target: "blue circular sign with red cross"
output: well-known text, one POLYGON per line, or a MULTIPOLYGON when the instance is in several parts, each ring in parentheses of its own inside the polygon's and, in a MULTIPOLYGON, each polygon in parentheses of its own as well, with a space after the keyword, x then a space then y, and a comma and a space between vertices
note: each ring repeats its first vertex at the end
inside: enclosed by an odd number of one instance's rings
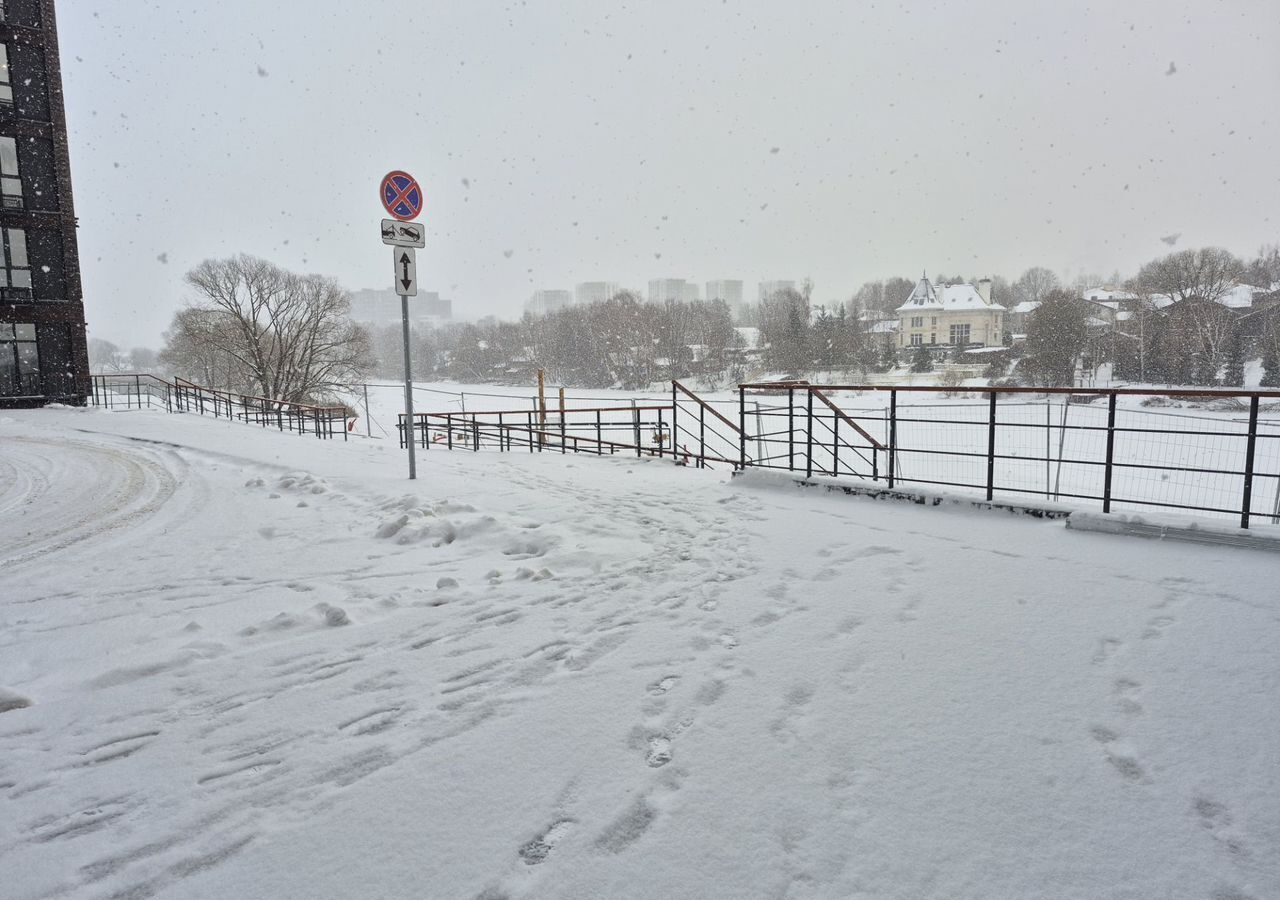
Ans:
POLYGON ((402 171, 397 170, 389 173, 382 180, 380 193, 383 205, 389 215, 398 220, 407 221, 414 219, 420 215, 424 200, 423 193, 416 179, 402 171))

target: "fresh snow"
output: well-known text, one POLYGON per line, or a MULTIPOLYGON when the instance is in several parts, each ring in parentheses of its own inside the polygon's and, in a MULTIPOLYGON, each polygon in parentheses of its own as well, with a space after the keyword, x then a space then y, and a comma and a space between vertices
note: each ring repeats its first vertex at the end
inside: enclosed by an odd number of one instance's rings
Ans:
POLYGON ((1057 524, 953 507, 928 508, 799 490, 784 477, 737 479, 648 459, 438 451, 418 455, 419 481, 407 482, 403 456, 389 440, 323 441, 188 415, 51 409, 8 413, 0 423, 0 888, 4 900, 51 898, 987 898, 1280 897, 1280 717, 1275 713, 1280 625, 1274 554, 1070 531, 1057 524))

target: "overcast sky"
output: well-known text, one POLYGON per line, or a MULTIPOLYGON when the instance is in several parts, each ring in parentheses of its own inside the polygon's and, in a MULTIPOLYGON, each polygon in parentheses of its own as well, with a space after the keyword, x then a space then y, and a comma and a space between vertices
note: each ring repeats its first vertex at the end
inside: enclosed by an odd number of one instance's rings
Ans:
POLYGON ((181 275, 203 258, 246 251, 293 269, 331 274, 349 288, 390 286, 391 250, 380 243, 378 181, 388 169, 405 168, 425 186, 428 247, 418 255, 422 287, 453 299, 456 317, 516 316, 531 291, 605 279, 644 289, 649 278, 738 279, 813 278, 817 302, 844 299, 865 280, 940 268, 947 273, 1016 275, 1031 264, 1065 273, 1131 271, 1170 249, 1160 238, 1179 233, 1176 249, 1215 243, 1246 255, 1280 235, 1280 20, 1274 0, 892 3, 653 0, 622 5, 603 0, 366 2, 225 0, 215 3, 63 1, 58 8, 89 334, 127 346, 156 345, 173 312, 188 297, 181 275))

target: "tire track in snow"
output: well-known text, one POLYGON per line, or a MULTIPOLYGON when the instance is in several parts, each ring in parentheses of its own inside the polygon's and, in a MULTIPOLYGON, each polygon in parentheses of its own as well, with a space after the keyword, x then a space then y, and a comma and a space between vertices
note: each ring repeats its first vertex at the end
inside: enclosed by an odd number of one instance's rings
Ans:
POLYGON ((172 472, 159 463, 138 453, 132 454, 103 445, 69 440, 52 441, 23 437, 3 438, 6 461, 27 485, 20 502, 13 499, 14 491, 7 492, 9 508, 22 501, 39 497, 40 504, 27 503, 27 511, 13 523, 27 531, 7 539, 0 560, 0 571, 28 563, 81 542, 98 539, 134 527, 157 513, 176 491, 178 483, 172 472), (59 462, 50 468, 46 459, 53 455, 59 462), (65 459, 69 451, 73 458, 69 465, 65 459))

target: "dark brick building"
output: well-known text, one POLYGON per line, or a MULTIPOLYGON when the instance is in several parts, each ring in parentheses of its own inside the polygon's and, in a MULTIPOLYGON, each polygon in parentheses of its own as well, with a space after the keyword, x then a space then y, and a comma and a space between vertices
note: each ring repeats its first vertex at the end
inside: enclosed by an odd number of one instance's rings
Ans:
POLYGON ((35 405, 54 400, 83 402, 89 391, 87 346, 66 129, 53 0, 0 0, 0 406, 35 405))

